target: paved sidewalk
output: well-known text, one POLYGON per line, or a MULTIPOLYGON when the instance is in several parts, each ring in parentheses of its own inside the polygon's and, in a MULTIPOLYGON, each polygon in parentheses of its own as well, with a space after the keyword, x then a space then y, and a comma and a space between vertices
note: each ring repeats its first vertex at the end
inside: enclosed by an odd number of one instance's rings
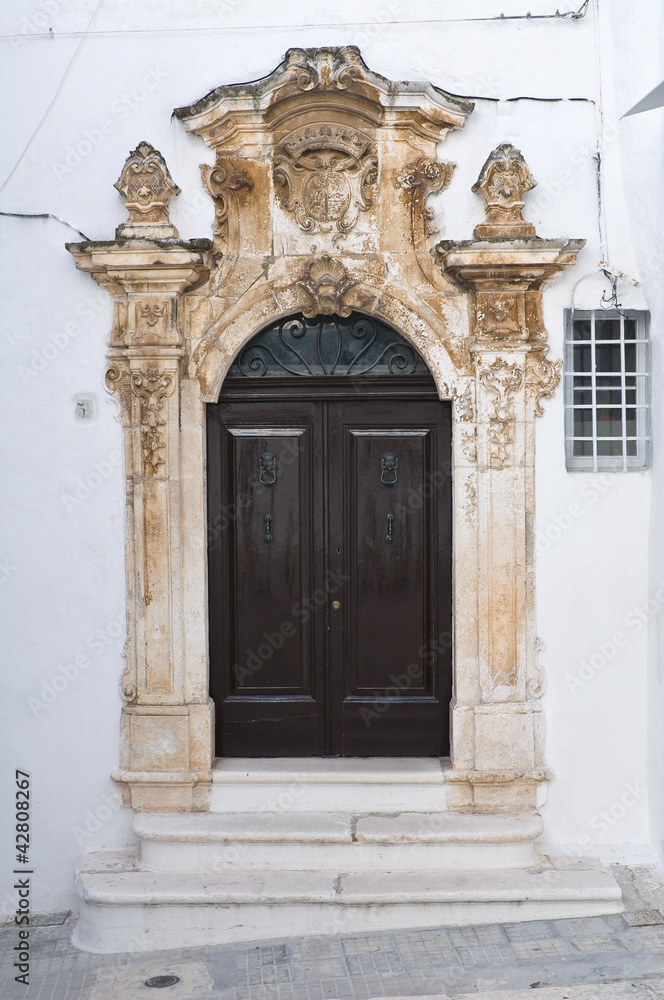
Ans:
POLYGON ((198 1000, 369 1000, 382 997, 461 998, 480 995, 497 1000, 519 1000, 536 995, 541 1000, 652 1000, 664 997, 664 872, 651 868, 613 869, 623 889, 627 913, 602 917, 451 928, 403 929, 391 932, 285 939, 140 954, 94 955, 76 950, 69 941, 75 921, 71 915, 54 915, 32 929, 30 987, 15 982, 13 967, 17 930, 13 925, 0 928, 1 1000, 198 1000), (144 981, 158 976, 176 976, 180 981, 164 988, 148 988, 144 981))

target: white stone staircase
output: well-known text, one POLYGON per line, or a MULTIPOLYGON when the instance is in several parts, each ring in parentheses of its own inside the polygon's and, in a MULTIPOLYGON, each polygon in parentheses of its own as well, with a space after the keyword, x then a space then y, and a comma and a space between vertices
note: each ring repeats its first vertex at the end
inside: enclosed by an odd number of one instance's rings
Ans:
POLYGON ((135 951, 308 934, 330 934, 413 926, 432 926, 591 915, 622 910, 620 889, 606 868, 587 859, 557 861, 537 856, 536 841, 543 829, 538 813, 468 814, 445 810, 445 776, 440 761, 428 759, 316 759, 301 760, 223 760, 216 767, 210 813, 138 813, 133 828, 140 841, 140 854, 106 852, 84 855, 77 880, 82 915, 73 941, 90 951, 135 951))

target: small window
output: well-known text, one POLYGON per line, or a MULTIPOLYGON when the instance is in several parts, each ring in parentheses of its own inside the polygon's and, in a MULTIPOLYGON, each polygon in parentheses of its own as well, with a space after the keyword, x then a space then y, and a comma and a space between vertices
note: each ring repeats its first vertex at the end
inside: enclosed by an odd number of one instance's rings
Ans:
POLYGON ((576 311, 567 313, 565 352, 565 407, 567 468, 571 470, 642 470, 649 464, 650 440, 649 346, 646 313, 625 311, 576 311))

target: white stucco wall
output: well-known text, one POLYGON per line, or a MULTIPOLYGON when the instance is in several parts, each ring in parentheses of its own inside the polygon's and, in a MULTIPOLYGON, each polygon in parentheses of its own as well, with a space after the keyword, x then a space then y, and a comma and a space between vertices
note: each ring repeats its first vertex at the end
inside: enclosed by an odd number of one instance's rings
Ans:
MULTIPOLYGON (((606 255, 614 266, 643 280, 642 294, 621 289, 623 304, 652 311, 655 402, 661 387, 662 266, 661 111, 619 123, 617 117, 663 77, 658 0, 626 6, 621 0, 601 0, 601 25, 593 1, 583 20, 470 20, 500 14, 553 13, 555 0, 408 0, 340 0, 334 6, 252 0, 101 1, 71 0, 33 1, 0 11, 0 66, 7 96, 0 139, 0 212, 52 213, 93 239, 110 239, 125 214, 113 186, 128 152, 144 137, 162 151, 182 192, 171 213, 183 238, 209 235, 213 206, 203 192, 198 165, 212 153, 169 117, 173 108, 196 100, 217 85, 265 76, 292 46, 359 44, 370 68, 394 79, 421 79, 478 101, 465 129, 447 139, 439 154, 458 163, 451 185, 434 206, 445 238, 470 238, 483 206, 470 189, 489 151, 504 140, 521 148, 539 185, 528 197, 526 213, 542 236, 587 238, 578 266, 545 293, 545 314, 554 356, 562 356, 563 311, 570 303, 595 309, 606 282, 582 278, 606 255), (596 168, 598 128, 601 138, 605 245, 600 245, 596 168)), ((55 220, 0 218, 3 300, 0 342, 3 418, 0 589, 3 605, 3 763, 0 798, 13 801, 13 768, 32 772, 35 911, 74 906, 73 872, 80 850, 128 843, 131 813, 118 807, 110 774, 118 762, 119 679, 122 669, 123 562, 121 440, 115 405, 103 391, 102 376, 110 310, 106 294, 76 268, 63 243, 80 237, 55 220), (74 396, 92 393, 97 401, 93 422, 76 422, 74 396)), ((606 856, 632 859, 662 848, 664 816, 664 677, 659 666, 657 612, 638 628, 627 621, 652 595, 664 573, 663 539, 657 514, 664 485, 657 460, 653 471, 605 477, 565 472, 561 389, 538 424, 538 524, 541 542, 538 560, 538 627, 548 679, 546 700, 549 763, 555 772, 545 809, 548 841, 606 856), (583 684, 570 681, 617 629, 630 640, 583 684), (565 516, 574 502, 584 512, 567 524, 565 516)), ((0 910, 12 910, 12 811, 1 810, 0 910)))

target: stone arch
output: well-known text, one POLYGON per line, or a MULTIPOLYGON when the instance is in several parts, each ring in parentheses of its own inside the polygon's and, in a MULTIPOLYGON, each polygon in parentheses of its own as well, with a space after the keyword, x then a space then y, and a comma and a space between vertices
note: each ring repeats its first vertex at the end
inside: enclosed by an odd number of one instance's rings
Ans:
MULTIPOLYGON (((344 295, 344 308, 373 316, 391 326, 421 354, 432 373, 441 399, 450 399, 466 390, 469 380, 454 364, 446 345, 449 334, 438 315, 405 289, 387 281, 374 286, 367 276, 344 295)), ((192 360, 202 388, 202 399, 206 402, 217 401, 226 374, 235 357, 261 328, 302 310, 302 297, 296 288, 276 289, 266 282, 259 287, 248 290, 232 308, 209 325, 192 360)))

